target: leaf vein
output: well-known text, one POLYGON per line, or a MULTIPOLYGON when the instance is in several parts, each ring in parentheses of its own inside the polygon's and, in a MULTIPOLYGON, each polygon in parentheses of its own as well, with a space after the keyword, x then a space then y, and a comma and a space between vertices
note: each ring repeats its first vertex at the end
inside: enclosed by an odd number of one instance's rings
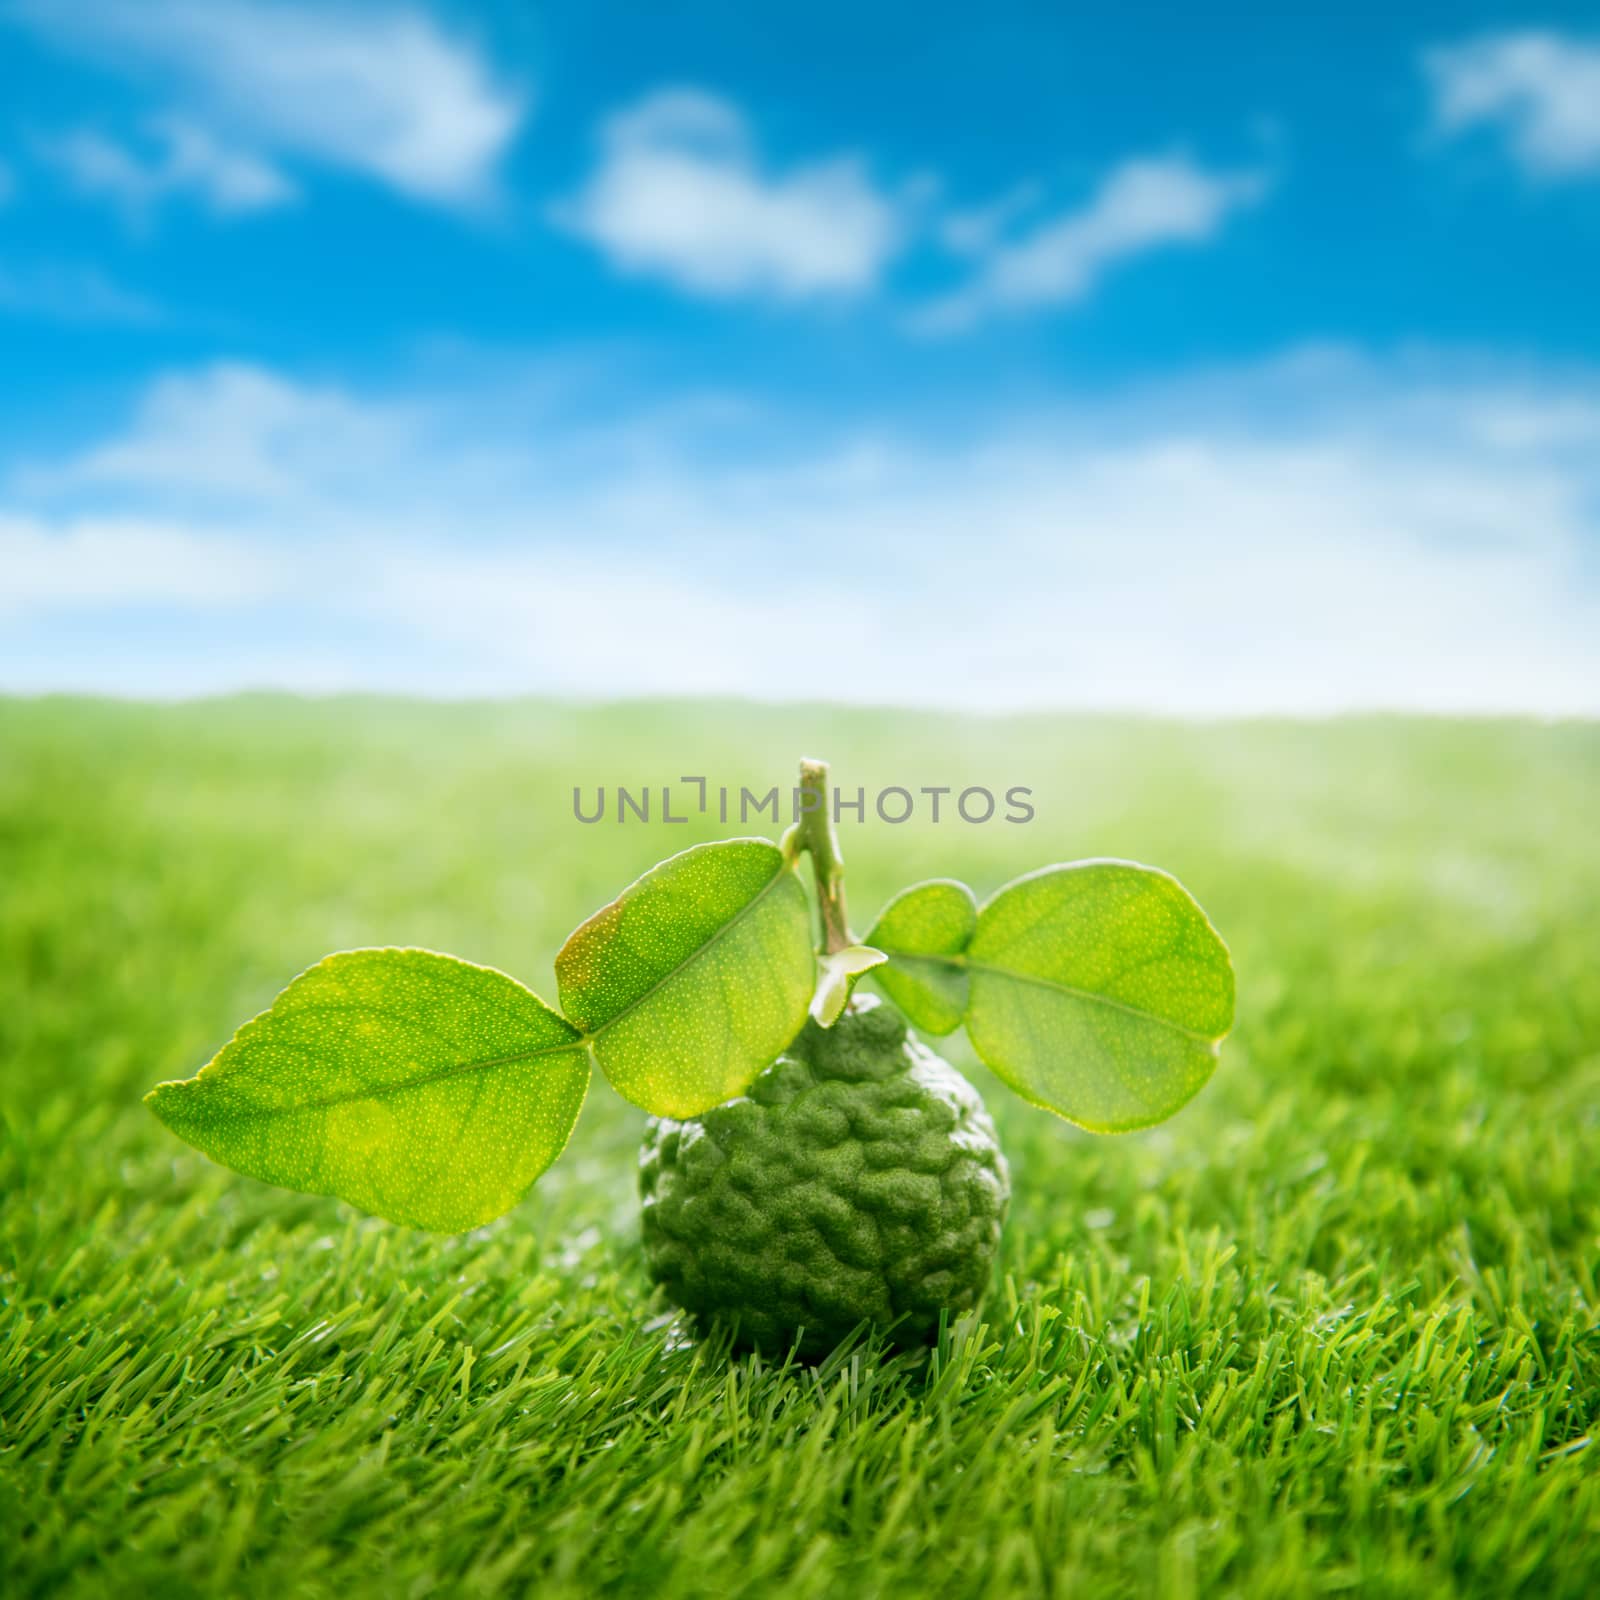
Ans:
MULTIPOLYGON (((579 1037, 558 1044, 474 1061, 458 1062, 410 1078, 389 1083, 362 1085, 340 1093, 280 1106, 254 1105, 230 1106, 227 1113, 230 1118, 253 1120, 324 1110, 349 1103, 409 1092, 476 1071, 485 1071, 569 1052, 586 1050, 587 1038, 579 1037)), ((203 1082, 203 1074, 195 1078, 161 1085, 157 1088, 183 1088, 203 1082)), ((310 1058, 310 1051, 296 1041, 275 1041, 278 1047, 287 1046, 310 1058)))
POLYGON ((708 939, 697 947, 621 1009, 585 1033, 586 1038, 593 1040, 637 1009, 679 974, 701 958, 750 915, 791 869, 781 864, 772 878, 732 917, 708 939))
POLYGON ((1006 968, 968 958, 923 956, 922 960, 937 961, 975 971, 984 971, 998 976, 1056 991, 1087 1002, 1108 1007, 1137 1018, 1151 1022, 1213 1047, 1218 1043, 1215 1035, 1187 1027, 1168 1017, 1093 991, 1082 989, 1059 980, 1006 968))

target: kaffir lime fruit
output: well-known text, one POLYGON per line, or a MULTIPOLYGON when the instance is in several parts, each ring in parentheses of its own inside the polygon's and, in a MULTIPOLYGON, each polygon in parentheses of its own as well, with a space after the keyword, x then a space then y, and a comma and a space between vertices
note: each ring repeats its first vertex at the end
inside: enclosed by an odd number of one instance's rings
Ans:
POLYGON ((771 1351, 825 1352, 865 1319, 912 1343, 936 1333, 941 1311, 956 1313, 976 1305, 987 1286, 1009 1197, 1009 1171, 981 1097, 967 1080, 910 1034, 900 1012, 873 997, 857 997, 830 1031, 808 1022, 792 1046, 741 1096, 691 1120, 651 1119, 641 1152, 643 1235, 649 1270, 675 1302, 701 1319, 730 1325, 742 1342, 771 1351))

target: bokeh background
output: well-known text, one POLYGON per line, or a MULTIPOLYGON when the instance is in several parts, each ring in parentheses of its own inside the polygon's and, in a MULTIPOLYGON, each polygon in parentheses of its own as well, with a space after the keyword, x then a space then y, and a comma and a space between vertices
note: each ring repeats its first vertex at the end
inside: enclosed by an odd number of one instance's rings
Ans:
POLYGON ((100 1597, 891 1597, 1380 1595, 1588 1600, 1600 1592, 1600 832, 1600 17, 1591 4, 1229 5, 518 3, 412 0, 0 0, 0 1595, 100 1597), (172 1137, 139 1102, 155 1081, 191 1075, 298 972, 334 948, 416 943, 498 966, 553 999, 552 957, 569 930, 668 852, 756 824, 575 823, 573 787, 788 784, 802 754, 828 758, 840 787, 1030 787, 1031 823, 842 822, 855 927, 913 880, 956 875, 981 896, 1050 861, 1126 855, 1176 872, 1229 941, 1239 977, 1238 1021, 1206 1090, 1158 1129, 1094 1139, 1007 1092, 956 1034, 941 1045, 987 1096, 1016 1178, 991 1297, 925 1352, 895 1354, 868 1332, 814 1368, 735 1358, 667 1305, 644 1270, 633 1185, 643 1115, 596 1079, 569 1149, 509 1216, 457 1239, 421 1234, 234 1175, 172 1137))
POLYGON ((244 687, 599 696, 708 691, 993 709, 1060 705, 1221 712, 1372 707, 1589 713, 1600 707, 1600 316, 1600 33, 1591 4, 1414 3, 1387 7, 536 5, 446 0, 4 0, 0 18, 0 686, 184 697, 244 687))

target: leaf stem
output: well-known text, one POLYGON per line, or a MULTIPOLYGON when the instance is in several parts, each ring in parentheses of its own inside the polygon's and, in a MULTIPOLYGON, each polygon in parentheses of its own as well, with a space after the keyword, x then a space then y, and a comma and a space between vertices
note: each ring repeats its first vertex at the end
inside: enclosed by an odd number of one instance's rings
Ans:
POLYGON ((821 915, 824 955, 831 955, 858 942, 849 929, 844 882, 844 870, 829 806, 828 763, 804 758, 800 764, 800 789, 803 797, 801 813, 795 825, 795 844, 811 855, 821 915))

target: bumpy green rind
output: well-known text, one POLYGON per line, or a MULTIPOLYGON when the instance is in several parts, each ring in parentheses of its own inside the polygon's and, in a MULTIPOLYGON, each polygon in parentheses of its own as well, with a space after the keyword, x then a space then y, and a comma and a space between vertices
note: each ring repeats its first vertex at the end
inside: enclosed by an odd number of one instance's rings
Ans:
POLYGON ((742 1343, 781 1353, 796 1345, 804 1355, 823 1354, 864 1320, 891 1330, 902 1343, 924 1340, 936 1332, 941 1311, 956 1314, 978 1304, 988 1284, 1009 1197, 1009 1171, 981 1097, 968 1081, 913 1037, 898 1010, 872 996, 857 996, 830 1031, 809 1022, 791 1047, 743 1095, 691 1120, 651 1119, 641 1152, 643 1234, 648 1268, 672 1300, 702 1320, 730 1325, 742 1343))

